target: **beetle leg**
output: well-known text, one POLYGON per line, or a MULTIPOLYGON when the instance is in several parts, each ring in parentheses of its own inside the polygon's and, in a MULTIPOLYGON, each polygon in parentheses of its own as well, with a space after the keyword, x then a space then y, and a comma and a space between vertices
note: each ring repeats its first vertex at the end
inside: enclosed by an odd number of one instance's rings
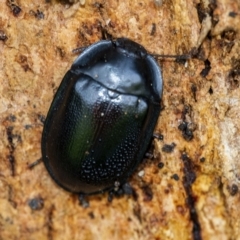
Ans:
POLYGON ((145 155, 145 157, 149 159, 153 159, 153 157, 154 157, 152 153, 146 152, 145 155))
POLYGON ((86 195, 84 194, 79 194, 78 200, 79 198, 79 204, 84 208, 88 208, 89 207, 89 203, 86 198, 86 195))
POLYGON ((131 185, 127 182, 123 184, 122 187, 123 191, 125 195, 134 195, 135 191, 134 193, 134 190, 131 185))
POLYGON ((113 189, 112 189, 107 193, 109 194, 108 197, 108 202, 112 202, 113 198, 116 197, 120 197, 124 195, 128 195, 129 196, 133 195, 134 198, 136 198, 136 195, 134 190, 130 184, 129 183, 125 183, 121 185, 120 185, 118 189, 117 190, 113 189))
POLYGON ((163 140, 163 138, 164 138, 162 134, 154 133, 153 136, 153 138, 155 138, 159 140, 163 140))
POLYGON ((109 194, 108 197, 108 202, 112 202, 113 198, 116 197, 120 197, 124 195, 124 191, 121 185, 117 190, 113 189, 112 189, 107 193, 109 194))
POLYGON ((111 189, 108 193, 108 202, 112 202, 114 194, 114 193, 111 189))
POLYGON ((42 162, 42 158, 40 158, 38 159, 32 163, 28 164, 28 168, 31 169, 35 167, 37 165, 42 162))

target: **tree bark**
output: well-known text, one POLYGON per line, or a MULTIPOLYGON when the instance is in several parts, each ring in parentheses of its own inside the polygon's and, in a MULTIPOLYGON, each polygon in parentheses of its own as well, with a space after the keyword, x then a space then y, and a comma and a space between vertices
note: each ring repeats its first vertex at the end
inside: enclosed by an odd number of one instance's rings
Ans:
POLYGON ((64 239, 126 239, 130 240, 175 239, 188 240, 209 239, 240 239, 240 197, 239 193, 240 181, 240 87, 240 2, 232 0, 174 0, 170 1, 138 0, 117 1, 113 0, 87 0, 70 4, 63 2, 36 0, 0 0, 0 117, 1 121, 0 130, 1 135, 0 154, 0 239, 7 240, 18 239, 64 239), (54 95, 63 77, 77 55, 72 53, 74 48, 87 46, 103 38, 103 31, 114 38, 123 37, 129 38, 144 46, 150 53, 178 55, 191 53, 191 58, 184 62, 166 58, 158 60, 163 76, 164 88, 161 113, 155 131, 161 138, 153 140, 153 159, 144 159, 129 181, 137 195, 114 198, 110 204, 105 193, 88 197, 90 206, 86 209, 79 205, 78 196, 65 191, 55 184, 42 163, 29 170, 28 165, 41 158, 41 135, 44 120, 54 95))

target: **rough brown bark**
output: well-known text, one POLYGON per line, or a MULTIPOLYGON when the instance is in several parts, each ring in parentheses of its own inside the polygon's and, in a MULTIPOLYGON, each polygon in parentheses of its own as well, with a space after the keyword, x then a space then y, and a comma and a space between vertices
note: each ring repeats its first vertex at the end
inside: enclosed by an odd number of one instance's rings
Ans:
POLYGON ((240 185, 240 110, 240 31, 240 2, 235 0, 174 0, 170 1, 138 0, 119 1, 115 0, 86 0, 84 6, 77 2, 72 5, 56 2, 21 0, 16 1, 0 0, 0 118, 1 122, 0 167, 0 239, 6 240, 19 239, 105 239, 135 239, 139 240, 164 239, 240 239, 240 197, 238 189, 240 185), (41 163, 31 170, 26 166, 41 157, 40 140, 41 142, 42 118, 46 115, 54 94, 62 78, 76 57, 71 51, 78 46, 85 46, 102 39, 102 27, 115 38, 125 36, 140 43, 153 53, 166 54, 184 54, 198 48, 197 58, 189 59, 185 65, 168 59, 159 61, 163 73, 164 83, 163 108, 155 132, 163 135, 163 140, 154 140, 154 160, 144 160, 130 181, 136 192, 137 198, 123 197, 108 203, 106 194, 89 197, 90 207, 86 209, 79 206, 77 196, 64 191, 54 183, 41 163), (173 143, 177 144, 171 153, 166 153, 164 146, 173 143), (179 125, 183 128, 186 123, 189 131, 193 133, 193 139, 189 133, 179 130, 179 125), (139 177, 137 173, 144 169, 144 177, 139 177))

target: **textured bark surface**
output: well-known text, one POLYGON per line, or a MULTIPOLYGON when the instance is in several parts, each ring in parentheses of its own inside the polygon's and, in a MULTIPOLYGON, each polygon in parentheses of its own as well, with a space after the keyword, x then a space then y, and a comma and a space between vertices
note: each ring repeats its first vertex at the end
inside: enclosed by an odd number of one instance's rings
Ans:
POLYGON ((240 239, 240 195, 238 190, 240 186, 240 87, 240 2, 235 0, 174 0, 170 1, 138 0, 119 1, 115 0, 86 0, 69 5, 61 2, 38 0, 0 0, 0 132, 1 136, 0 151, 0 239, 6 240, 21 239, 64 239, 115 239, 143 240, 160 239, 240 239), (145 159, 130 180, 130 184, 135 188, 137 198, 125 196, 108 203, 106 194, 89 197, 90 208, 85 209, 79 205, 77 196, 63 190, 54 183, 42 163, 29 170, 28 165, 41 157, 40 145, 43 119, 46 115, 54 94, 64 75, 76 57, 71 51, 77 47, 90 45, 102 38, 102 27, 114 37, 127 37, 141 44, 153 53, 164 54, 185 54, 195 49, 198 57, 189 60, 184 64, 167 59, 158 61, 163 71, 164 84, 163 107, 155 133, 162 134, 163 140, 154 140, 154 160, 145 159), (175 146, 171 152, 168 145, 175 146))

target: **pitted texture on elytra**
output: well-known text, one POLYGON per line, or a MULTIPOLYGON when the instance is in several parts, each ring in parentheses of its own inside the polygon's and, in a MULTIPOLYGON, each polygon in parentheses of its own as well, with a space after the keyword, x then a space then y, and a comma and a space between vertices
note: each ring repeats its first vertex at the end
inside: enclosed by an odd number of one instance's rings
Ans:
POLYGON ((97 162, 94 151, 90 153, 90 156, 85 157, 81 167, 80 176, 88 183, 98 183, 100 184, 106 181, 112 180, 112 182, 119 180, 120 177, 124 176, 128 169, 132 164, 132 159, 136 156, 134 156, 137 149, 136 141, 137 137, 137 133, 130 134, 115 150, 112 156, 106 156, 105 161, 97 162))
POLYGON ((50 142, 48 146, 48 157, 55 160, 50 162, 51 170, 56 168, 59 170, 53 174, 61 178, 65 177, 65 182, 71 184, 73 178, 78 179, 79 184, 83 182, 100 186, 128 177, 128 169, 134 168, 135 163, 131 160, 135 158, 138 151, 139 139, 147 110, 147 106, 146 102, 138 97, 129 95, 109 94, 109 90, 99 84, 86 75, 82 74, 81 81, 77 78, 72 81, 71 91, 68 95, 64 94, 67 98, 64 97, 59 100, 62 102, 57 110, 52 116, 52 124, 49 128, 50 142), (62 132, 58 131, 60 124, 62 132), (122 102, 121 107, 117 102, 122 102), (62 173, 59 169, 65 169, 62 173), (67 170, 70 174, 65 174, 67 170))

